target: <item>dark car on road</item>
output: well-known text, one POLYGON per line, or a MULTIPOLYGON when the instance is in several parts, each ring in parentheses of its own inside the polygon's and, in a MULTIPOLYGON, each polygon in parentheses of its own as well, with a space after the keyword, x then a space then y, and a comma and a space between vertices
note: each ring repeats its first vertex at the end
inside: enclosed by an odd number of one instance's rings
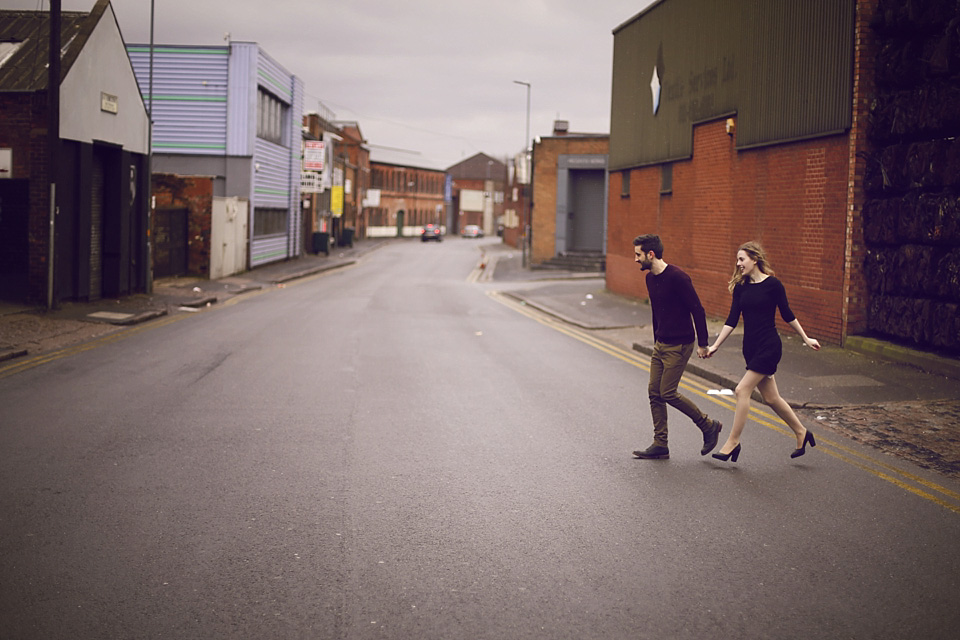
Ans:
POLYGON ((428 224, 423 227, 421 234, 421 240, 424 242, 431 240, 442 241, 442 233, 439 225, 428 224))

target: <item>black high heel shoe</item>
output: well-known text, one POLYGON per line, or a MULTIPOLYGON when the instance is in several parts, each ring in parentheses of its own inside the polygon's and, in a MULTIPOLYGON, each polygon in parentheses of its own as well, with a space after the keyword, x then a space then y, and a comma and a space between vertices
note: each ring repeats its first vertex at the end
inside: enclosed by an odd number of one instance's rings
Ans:
POLYGON ((805 454, 805 448, 808 443, 813 447, 817 446, 813 433, 807 429, 802 445, 802 447, 797 449, 790 454, 790 458, 796 458, 801 456, 805 454))
POLYGON ((737 462, 741 451, 741 444, 737 443, 739 444, 729 453, 713 453, 712 457, 719 460, 726 461, 732 459, 732 462, 737 462))

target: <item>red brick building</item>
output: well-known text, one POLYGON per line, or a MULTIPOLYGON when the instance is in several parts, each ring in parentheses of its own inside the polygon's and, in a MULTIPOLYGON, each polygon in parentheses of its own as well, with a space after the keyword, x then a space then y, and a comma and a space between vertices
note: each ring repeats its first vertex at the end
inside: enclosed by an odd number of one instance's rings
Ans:
POLYGON ((816 10, 787 2, 770 11, 749 2, 716 3, 693 0, 662 0, 615 30, 606 279, 609 290, 636 297, 646 297, 644 281, 634 262, 632 239, 641 233, 659 233, 666 247, 664 259, 690 273, 709 316, 725 318, 731 300, 726 285, 733 271, 737 246, 748 240, 760 240, 787 290, 791 306, 810 335, 835 344, 867 327, 862 223, 865 126, 872 90, 873 47, 868 27, 876 4, 866 0, 815 2, 816 10), (691 49, 685 43, 696 40, 702 45, 691 49))
POLYGON ((339 121, 335 123, 340 127, 342 138, 339 145, 344 162, 345 175, 343 213, 344 226, 354 228, 357 237, 366 237, 366 220, 363 214, 363 204, 371 180, 370 157, 370 151, 362 134, 358 123, 351 121, 339 121))
POLYGON ((366 225, 365 237, 419 237, 424 224, 437 224, 445 227, 444 193, 446 174, 443 170, 433 167, 430 162, 422 159, 417 154, 375 147, 371 151, 370 162, 371 182, 364 214, 366 225))
POLYGON ((109 1, 98 0, 91 12, 60 12, 60 69, 57 103, 48 102, 48 56, 51 40, 50 12, 0 10, 0 41, 5 45, 0 70, 0 156, 7 159, 0 175, 0 298, 54 306, 61 300, 93 300, 144 291, 149 287, 147 219, 149 184, 147 177, 148 116, 109 1), (51 222, 50 193, 55 193, 55 214, 51 222), (51 144, 47 133, 55 126, 55 142, 51 144))
POLYGON ((480 227, 487 236, 495 234, 502 223, 505 207, 507 176, 507 167, 505 163, 483 153, 478 153, 446 169, 451 178, 452 213, 454 221, 451 233, 459 233, 466 225, 475 225, 480 227))
POLYGON ((605 133, 568 133, 567 121, 556 121, 553 136, 542 136, 534 143, 532 155, 531 264, 538 264, 569 253, 589 253, 602 255, 605 249, 607 163, 610 137, 605 133))

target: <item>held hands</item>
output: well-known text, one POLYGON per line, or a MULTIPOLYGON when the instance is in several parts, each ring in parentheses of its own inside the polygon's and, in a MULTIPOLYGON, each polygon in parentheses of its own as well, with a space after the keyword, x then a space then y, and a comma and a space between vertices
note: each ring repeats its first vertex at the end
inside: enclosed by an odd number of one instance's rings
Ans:
POLYGON ((805 346, 809 347, 816 351, 819 351, 821 347, 820 343, 814 339, 807 338, 804 342, 805 346))
POLYGON ((711 357, 719 348, 715 346, 710 346, 708 347, 698 347, 697 350, 698 356, 702 359, 707 359, 711 357))

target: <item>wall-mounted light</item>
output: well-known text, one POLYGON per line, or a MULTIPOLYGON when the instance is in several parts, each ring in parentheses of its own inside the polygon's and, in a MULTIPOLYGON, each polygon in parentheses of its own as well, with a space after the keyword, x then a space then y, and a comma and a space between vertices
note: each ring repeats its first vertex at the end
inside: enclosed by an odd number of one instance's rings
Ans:
POLYGON ((735 133, 735 120, 732 118, 727 118, 725 127, 726 129, 726 133, 731 136, 735 133))

